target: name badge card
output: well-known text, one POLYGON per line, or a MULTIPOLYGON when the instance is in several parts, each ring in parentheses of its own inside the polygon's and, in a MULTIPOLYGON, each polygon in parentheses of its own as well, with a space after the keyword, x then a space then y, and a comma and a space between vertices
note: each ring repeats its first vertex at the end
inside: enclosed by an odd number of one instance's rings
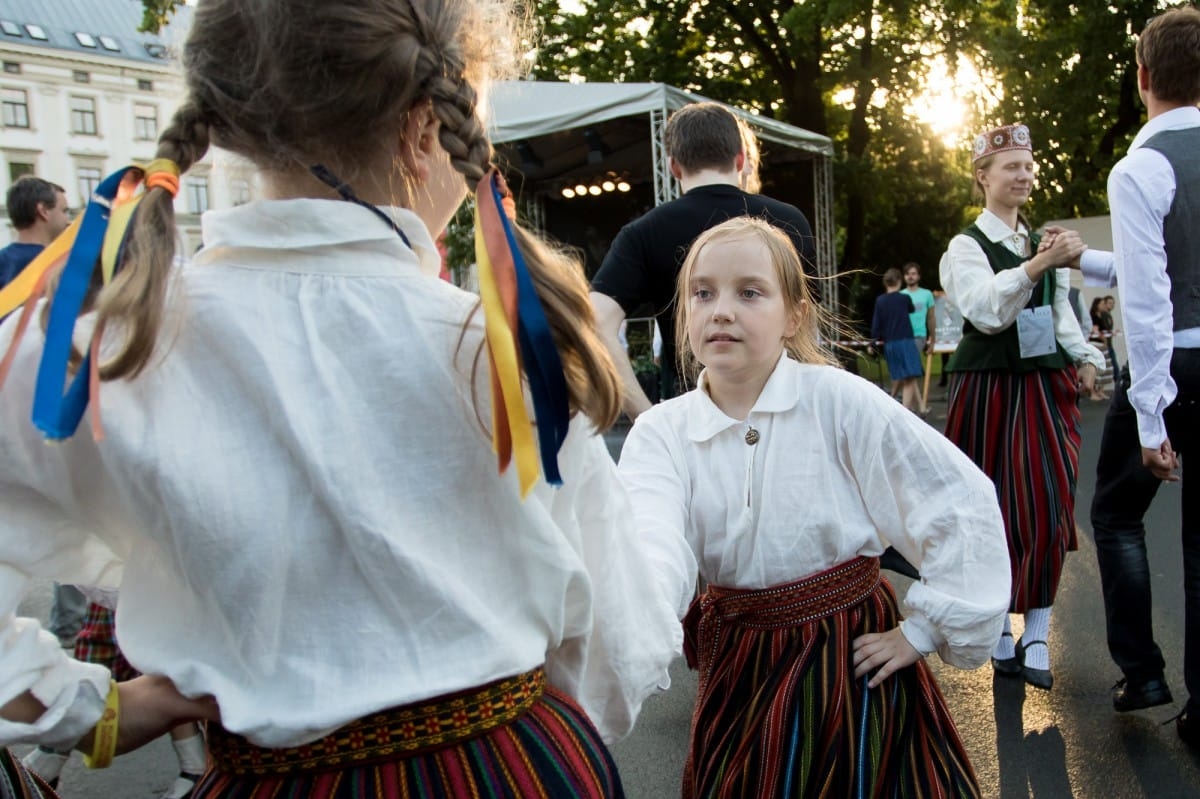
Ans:
POLYGON ((1016 319, 1021 358, 1030 358, 1055 354, 1057 347, 1054 331, 1051 306, 1045 305, 1032 308, 1027 308, 1021 311, 1016 319))

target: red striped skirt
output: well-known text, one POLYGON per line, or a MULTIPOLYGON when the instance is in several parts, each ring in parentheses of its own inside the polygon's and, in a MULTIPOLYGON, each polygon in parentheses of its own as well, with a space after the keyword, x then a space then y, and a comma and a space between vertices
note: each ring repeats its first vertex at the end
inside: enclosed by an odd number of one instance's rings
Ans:
POLYGON ((1075 368, 1060 370, 1037 370, 1023 375, 1001 371, 959 372, 951 374, 946 435, 994 481, 1007 534, 1012 578, 1011 613, 1053 605, 1067 551, 1077 550, 1074 510, 1080 443, 1080 416, 1075 368))
POLYGON ((537 670, 473 689, 390 710, 352 722, 324 738, 299 747, 276 749, 260 748, 212 723, 208 726, 209 768, 196 787, 192 799, 355 799, 359 797, 441 797, 452 799, 499 796, 598 799, 624 796, 615 765, 592 723, 574 701, 546 685, 543 670, 537 670))
POLYGON ((783 799, 787 797, 979 797, 976 777, 936 682, 923 660, 896 673, 872 690, 866 687, 867 678, 854 678, 851 644, 859 635, 889 631, 901 620, 891 585, 879 575, 878 559, 859 558, 798 582, 761 590, 737 590, 711 586, 693 604, 685 619, 685 653, 691 666, 699 669, 699 686, 682 789, 683 799, 783 799))

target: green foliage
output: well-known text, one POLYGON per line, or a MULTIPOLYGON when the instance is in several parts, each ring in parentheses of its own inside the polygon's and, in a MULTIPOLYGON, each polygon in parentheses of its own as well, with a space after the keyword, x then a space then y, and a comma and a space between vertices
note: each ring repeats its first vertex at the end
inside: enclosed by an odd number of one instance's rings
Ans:
POLYGON ((1000 97, 988 114, 989 125, 1021 121, 1030 127, 1040 171, 1038 185, 1026 212, 1033 221, 1107 213, 1106 180, 1110 169, 1125 152, 1144 118, 1137 92, 1133 37, 1164 4, 1155 0, 1076 0, 1066 3, 1055 0, 983 0, 978 9, 978 42, 973 52, 978 62, 996 72, 1000 97))
MULTIPOLYGON (((741 0, 735 3, 694 2, 690 0, 582 0, 582 13, 564 14, 556 2, 538 4, 545 32, 535 71, 538 78, 563 80, 580 76, 593 81, 630 80, 665 82, 829 136, 835 143, 835 214, 843 268, 894 266, 909 260, 919 261, 930 276, 946 242, 961 226, 961 210, 969 185, 959 163, 906 108, 921 90, 930 59, 943 54, 951 61, 967 46, 969 2, 909 0, 741 0), (853 100, 847 105, 833 99, 848 92, 853 100)), ((803 205, 795 187, 807 185, 806 166, 774 171, 767 153, 766 193, 803 205)))
POLYGON ((170 19, 176 7, 185 4, 185 0, 142 0, 144 10, 142 23, 139 28, 140 32, 156 33, 169 23, 170 19))

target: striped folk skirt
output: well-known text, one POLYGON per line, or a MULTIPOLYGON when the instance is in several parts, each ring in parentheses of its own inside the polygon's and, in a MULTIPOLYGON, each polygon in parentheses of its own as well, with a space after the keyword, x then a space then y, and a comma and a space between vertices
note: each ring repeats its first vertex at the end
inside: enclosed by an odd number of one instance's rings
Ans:
POLYGON ((0 746, 0 799, 57 799, 58 795, 42 778, 25 768, 9 749, 0 746))
POLYGON ((763 590, 737 590, 711 586, 693 604, 685 619, 685 651, 690 665, 699 670, 699 687, 683 781, 683 799, 781 799, 788 797, 979 797, 976 777, 934 678, 923 660, 894 674, 873 690, 866 687, 867 678, 854 678, 851 642, 860 635, 888 631, 901 621, 894 593, 880 573, 877 559, 859 558, 804 580, 763 590))
POLYGON ((359 797, 467 799, 477 797, 545 797, 555 799, 598 799, 625 796, 614 763, 594 726, 574 701, 546 685, 544 672, 540 669, 474 689, 362 718, 313 743, 288 749, 262 749, 212 723, 208 726, 209 768, 196 787, 192 799, 355 799, 359 797))
POLYGON ((1043 369, 1024 374, 1000 371, 956 372, 951 375, 946 435, 994 481, 1007 534, 1012 580, 1010 612, 1023 613, 1031 609, 1053 606, 1067 551, 1077 550, 1074 510, 1080 443, 1080 416, 1075 368, 1062 370, 1043 369))

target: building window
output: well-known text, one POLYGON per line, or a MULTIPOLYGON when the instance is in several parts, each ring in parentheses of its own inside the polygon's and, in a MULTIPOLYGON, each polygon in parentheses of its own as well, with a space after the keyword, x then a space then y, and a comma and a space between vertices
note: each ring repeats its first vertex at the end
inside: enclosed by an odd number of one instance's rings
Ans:
POLYGON ((22 37, 22 32, 20 26, 8 20, 0 20, 0 29, 2 29, 4 34, 16 37, 22 37))
POLYGON ((27 24, 24 26, 26 31, 31 38, 43 41, 47 41, 48 37, 44 30, 40 26, 32 24, 27 24))
POLYGON ((9 161, 9 173, 10 185, 15 182, 21 177, 25 175, 31 175, 35 173, 36 169, 35 164, 28 163, 9 161))
POLYGON ((135 138, 144 141, 157 139, 158 131, 157 109, 154 105, 139 103, 134 103, 135 138))
POLYGON ((95 39, 89 34, 75 31, 74 36, 79 44, 84 47, 96 49, 97 44, 95 39))
POLYGON ((138 79, 137 84, 139 91, 152 92, 154 87, 152 80, 144 79, 138 79))
POLYGON ((98 36, 100 43, 104 49, 114 52, 120 52, 121 48, 118 42, 110 36, 98 36))
POLYGON ((0 91, 0 103, 2 107, 3 125, 7 127, 28 129, 30 127, 27 96, 25 90, 5 88, 0 91))
POLYGON ((70 100, 71 122, 71 132, 76 134, 97 135, 96 105, 94 98, 71 96, 70 100))
POLYGON ((78 185, 81 202, 81 206, 86 206, 101 181, 101 169, 94 167, 78 167, 77 172, 78 185))
POLYGON ((207 178, 201 177, 188 177, 186 182, 187 205, 190 213, 199 214, 207 211, 209 207, 208 184, 207 178))
POLYGON ((90 73, 86 71, 76 70, 73 73, 73 78, 75 82, 85 84, 90 83, 90 73))
POLYGON ((3 61, 3 72, 10 74, 22 74, 22 68, 21 63, 9 61, 3 61))
POLYGON ((231 187, 231 192, 232 202, 235 207, 250 202, 250 187, 248 181, 244 179, 239 178, 232 180, 231 187))

